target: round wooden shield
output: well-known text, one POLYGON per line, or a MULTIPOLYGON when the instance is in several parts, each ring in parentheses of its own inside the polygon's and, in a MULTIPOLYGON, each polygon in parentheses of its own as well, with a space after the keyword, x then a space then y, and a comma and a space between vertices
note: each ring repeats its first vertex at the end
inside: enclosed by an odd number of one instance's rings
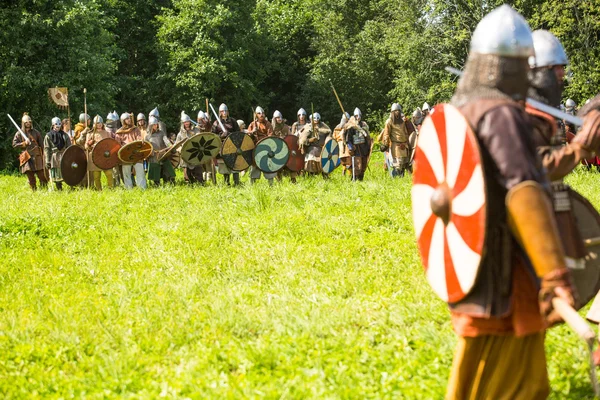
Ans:
POLYGON ((214 133, 205 132, 193 136, 186 140, 181 149, 181 159, 186 163, 193 166, 197 166, 210 161, 218 155, 221 144, 220 138, 214 133))
POLYGON ((173 167, 174 168, 178 168, 180 164, 181 160, 181 156, 179 152, 173 152, 172 154, 171 152, 170 162, 173 167))
POLYGON ((63 179, 69 186, 76 186, 81 182, 86 175, 87 171, 87 157, 85 151, 80 147, 76 145, 72 145, 66 149, 62 157, 60 166, 63 179))
POLYGON ((118 152, 121 146, 115 139, 109 138, 105 138, 96 143, 93 148, 91 155, 92 161, 95 166, 103 170, 107 170, 111 169, 117 165, 119 161, 118 152))
POLYGON ((130 143, 123 146, 118 152, 118 156, 120 161, 124 164, 135 164, 141 162, 152 154, 153 150, 153 146, 149 142, 141 141, 135 141, 130 143))
POLYGON ((234 171, 242 171, 247 169, 253 163, 253 153, 255 145, 251 137, 243 132, 233 132, 224 140, 221 150, 221 156, 226 166, 234 171))
POLYGON ((430 115, 423 123, 416 146, 412 189, 413 221, 419 249, 427 278, 435 293, 445 301, 453 303, 461 300, 470 292, 476 282, 483 251, 486 223, 486 195, 483 169, 478 142, 467 121, 455 107, 447 104, 440 104, 435 107, 430 115))
POLYGON ((586 246, 585 250, 590 254, 595 254, 596 256, 587 257, 583 263, 570 266, 571 277, 578 293, 581 307, 585 306, 590 300, 594 298, 600 289, 600 215, 589 201, 570 187, 569 196, 571 203, 571 209, 575 218, 577 228, 586 246))
POLYGON ((289 151, 289 158, 285 166, 292 172, 297 172, 301 171, 304 167, 304 155, 300 151, 299 142, 299 138, 294 135, 286 135, 283 139, 286 143, 288 147, 289 151))
POLYGON ((254 163, 260 170, 266 173, 275 173, 284 168, 290 156, 290 152, 286 143, 284 140, 278 137, 266 137, 258 142, 254 151, 254 163))
POLYGON ((328 174, 332 172, 342 163, 339 157, 339 145, 335 140, 329 139, 324 145, 321 152, 321 165, 323 172, 328 174))

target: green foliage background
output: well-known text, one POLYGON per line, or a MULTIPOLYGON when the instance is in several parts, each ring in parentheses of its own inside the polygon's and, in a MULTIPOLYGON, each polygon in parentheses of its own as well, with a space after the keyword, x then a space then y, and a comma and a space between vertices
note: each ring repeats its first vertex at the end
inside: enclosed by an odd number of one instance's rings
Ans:
MULTIPOLYGON (((18 118, 28 110, 41 131, 47 131, 52 116, 67 117, 46 98, 47 87, 68 86, 71 94, 72 116, 77 116, 83 109, 82 88, 88 88, 88 113, 105 115, 111 110, 147 113, 157 105, 168 126, 175 127, 181 109, 194 116, 208 98, 216 105, 226 101, 236 118, 249 119, 252 108, 260 104, 271 114, 277 108, 291 121, 300 106, 310 111, 311 102, 331 126, 337 124, 340 112, 329 86, 329 79, 334 83, 346 108, 351 111, 358 105, 375 130, 380 125, 391 102, 400 102, 408 112, 426 101, 432 104, 447 100, 455 88, 455 79, 442 70, 447 65, 461 67, 466 57, 471 33, 481 17, 504 0, 449 1, 445 0, 135 0, 15 0, 0 7, 0 109, 18 118)), ((581 103, 596 94, 600 78, 598 41, 600 37, 600 0, 518 0, 509 2, 527 17, 533 29, 548 28, 563 41, 571 61, 569 82, 565 95, 581 103)), ((3 116, 0 120, 0 169, 13 168, 16 156, 9 146, 14 130, 3 116)))

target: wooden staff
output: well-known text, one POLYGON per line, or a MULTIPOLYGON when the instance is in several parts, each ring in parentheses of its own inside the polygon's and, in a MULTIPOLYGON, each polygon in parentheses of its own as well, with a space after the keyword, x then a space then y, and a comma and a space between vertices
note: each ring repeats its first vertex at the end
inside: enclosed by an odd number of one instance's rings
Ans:
MULTIPOLYGON (((86 97, 87 89, 83 87, 84 101, 84 118, 85 128, 83 129, 88 129, 87 106, 87 102, 86 97)), ((88 190, 90 187, 90 176, 89 171, 86 171, 87 179, 87 184, 88 190)), ((86 157, 89 161, 89 153, 90 152, 86 151, 86 157)), ((85 140, 87 141, 87 136, 85 140)))

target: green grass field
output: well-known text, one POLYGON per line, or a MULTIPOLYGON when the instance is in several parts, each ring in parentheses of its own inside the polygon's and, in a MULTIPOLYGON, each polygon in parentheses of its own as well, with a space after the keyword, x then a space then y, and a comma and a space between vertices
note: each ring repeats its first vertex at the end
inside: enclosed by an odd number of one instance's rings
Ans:
MULTIPOLYGON (((147 190, 31 192, 23 175, 0 175, 0 394, 2 398, 235 398, 302 399, 373 398, 442 399, 456 341, 445 304, 434 296, 425 280, 414 239, 411 219, 410 176, 392 181, 382 168, 378 152, 363 183, 351 183, 342 178, 338 169, 331 180, 303 179, 295 186, 286 181, 270 189, 265 181, 237 188, 176 186, 147 190)), ((564 326, 548 332, 547 351, 553 398, 592 399, 584 345, 564 326)), ((596 206, 600 206, 600 174, 579 170, 569 181, 596 206)))

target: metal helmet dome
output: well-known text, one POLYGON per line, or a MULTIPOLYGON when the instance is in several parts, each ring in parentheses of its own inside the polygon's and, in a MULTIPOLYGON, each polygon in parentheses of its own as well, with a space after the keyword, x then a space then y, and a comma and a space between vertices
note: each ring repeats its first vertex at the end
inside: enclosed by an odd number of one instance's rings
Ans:
POLYGON ((531 30, 525 19, 509 5, 505 4, 488 13, 478 24, 472 36, 470 48, 472 52, 483 54, 489 54, 507 57, 527 58, 534 55, 534 51, 533 40, 531 30))
POLYGON ((104 122, 103 118, 99 115, 96 115, 93 120, 93 122, 94 124, 99 123, 104 123, 104 122))
POLYGON ((53 117, 51 121, 52 126, 62 126, 62 122, 61 122, 60 118, 56 117, 53 117))
POLYGON ((568 65, 568 60, 564 48, 556 36, 546 30, 537 30, 532 33, 535 56, 529 57, 529 64, 531 68, 547 67, 557 65, 568 65))

